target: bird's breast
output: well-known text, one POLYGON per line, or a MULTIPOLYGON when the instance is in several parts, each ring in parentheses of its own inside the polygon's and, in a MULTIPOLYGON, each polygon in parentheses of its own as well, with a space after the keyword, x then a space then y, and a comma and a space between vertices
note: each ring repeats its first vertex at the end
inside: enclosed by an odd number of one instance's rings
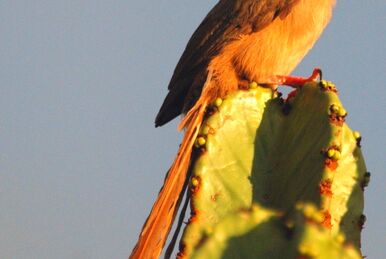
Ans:
POLYGON ((282 18, 277 18, 269 25, 259 32, 241 36, 237 41, 224 48, 224 54, 229 51, 227 59, 231 61, 238 74, 248 79, 254 80, 258 82, 275 75, 286 75, 290 74, 314 44, 324 29, 331 17, 333 7, 335 0, 302 0, 294 6, 286 17, 282 18))

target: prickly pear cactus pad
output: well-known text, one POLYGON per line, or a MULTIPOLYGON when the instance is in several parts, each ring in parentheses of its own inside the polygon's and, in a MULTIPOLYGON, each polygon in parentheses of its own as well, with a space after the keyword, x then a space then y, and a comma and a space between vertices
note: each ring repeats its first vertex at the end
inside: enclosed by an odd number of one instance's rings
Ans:
POLYGON ((360 135, 349 128, 344 121, 348 114, 339 100, 335 86, 331 83, 323 81, 306 84, 285 101, 271 90, 251 84, 250 90, 241 90, 232 94, 223 100, 217 99, 210 109, 196 142, 196 147, 199 154, 193 168, 191 183, 191 217, 181 240, 180 257, 189 257, 192 252, 212 230, 214 226, 226 216, 242 208, 249 208, 253 203, 285 213, 290 212, 298 202, 306 202, 315 205, 323 216, 322 226, 333 235, 341 232, 346 236, 346 240, 358 248, 360 247, 360 231, 363 224, 363 188, 366 183, 366 169, 360 149, 360 135))
POLYGON ((199 247, 192 253, 191 258, 231 259, 240 258, 269 258, 273 259, 292 258, 302 258, 329 259, 334 258, 357 259, 362 258, 354 246, 346 243, 344 235, 340 234, 332 234, 326 229, 319 225, 323 219, 317 209, 309 204, 294 213, 289 217, 282 217, 276 212, 253 205, 249 211, 245 210, 230 214, 223 218, 205 238, 201 242, 199 247))

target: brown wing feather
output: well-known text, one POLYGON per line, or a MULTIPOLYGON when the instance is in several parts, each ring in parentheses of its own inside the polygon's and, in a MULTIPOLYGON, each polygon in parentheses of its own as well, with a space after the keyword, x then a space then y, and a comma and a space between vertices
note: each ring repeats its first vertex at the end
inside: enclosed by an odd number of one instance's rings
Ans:
POLYGON ((168 87, 169 92, 158 114, 155 122, 156 126, 160 126, 166 123, 182 113, 184 104, 188 90, 192 87, 198 88, 196 92, 200 93, 207 74, 207 67, 212 58, 220 53, 224 46, 244 35, 261 30, 279 16, 284 17, 298 0, 223 0, 216 4, 196 30, 189 41, 175 69, 168 87))

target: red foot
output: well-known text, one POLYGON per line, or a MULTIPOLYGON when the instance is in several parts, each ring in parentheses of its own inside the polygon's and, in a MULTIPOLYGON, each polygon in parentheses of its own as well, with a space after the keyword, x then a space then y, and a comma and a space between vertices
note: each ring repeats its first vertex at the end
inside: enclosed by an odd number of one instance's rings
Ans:
POLYGON ((267 83, 269 84, 280 85, 285 85, 290 86, 296 88, 303 86, 305 83, 315 81, 319 78, 322 79, 322 72, 320 68, 315 68, 311 76, 307 78, 302 77, 288 76, 274 76, 271 81, 267 83))

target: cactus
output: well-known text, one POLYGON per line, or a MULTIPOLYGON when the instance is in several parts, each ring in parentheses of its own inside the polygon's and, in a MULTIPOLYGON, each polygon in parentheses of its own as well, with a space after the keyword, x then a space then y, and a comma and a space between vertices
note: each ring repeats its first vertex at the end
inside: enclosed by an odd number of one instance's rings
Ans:
POLYGON ((192 259, 208 258, 215 259, 220 258, 224 259, 247 258, 270 258, 274 259, 291 258, 302 258, 329 259, 334 258, 357 259, 362 258, 354 247, 346 242, 344 235, 340 234, 332 234, 326 229, 321 227, 320 223, 323 219, 323 215, 319 215, 316 208, 309 204, 306 204, 290 216, 286 217, 280 216, 280 213, 254 205, 249 211, 243 210, 239 212, 229 214, 214 227, 214 230, 202 239, 200 245, 191 255, 192 259))
POLYGON ((254 204, 266 208, 267 213, 272 210, 285 214, 291 213, 300 202, 314 205, 323 217, 320 225, 333 236, 344 235, 347 242, 359 251, 360 245, 360 231, 363 224, 363 188, 368 184, 368 176, 360 149, 360 134, 349 129, 345 122, 347 113, 338 98, 336 87, 330 82, 323 81, 309 83, 290 95, 284 101, 277 92, 251 84, 249 90, 239 90, 223 100, 216 100, 208 110, 207 115, 196 142, 196 150, 199 154, 194 164, 190 187, 191 201, 191 217, 181 240, 179 257, 189 257, 201 246, 204 239, 227 217, 244 208, 249 208, 254 204))

